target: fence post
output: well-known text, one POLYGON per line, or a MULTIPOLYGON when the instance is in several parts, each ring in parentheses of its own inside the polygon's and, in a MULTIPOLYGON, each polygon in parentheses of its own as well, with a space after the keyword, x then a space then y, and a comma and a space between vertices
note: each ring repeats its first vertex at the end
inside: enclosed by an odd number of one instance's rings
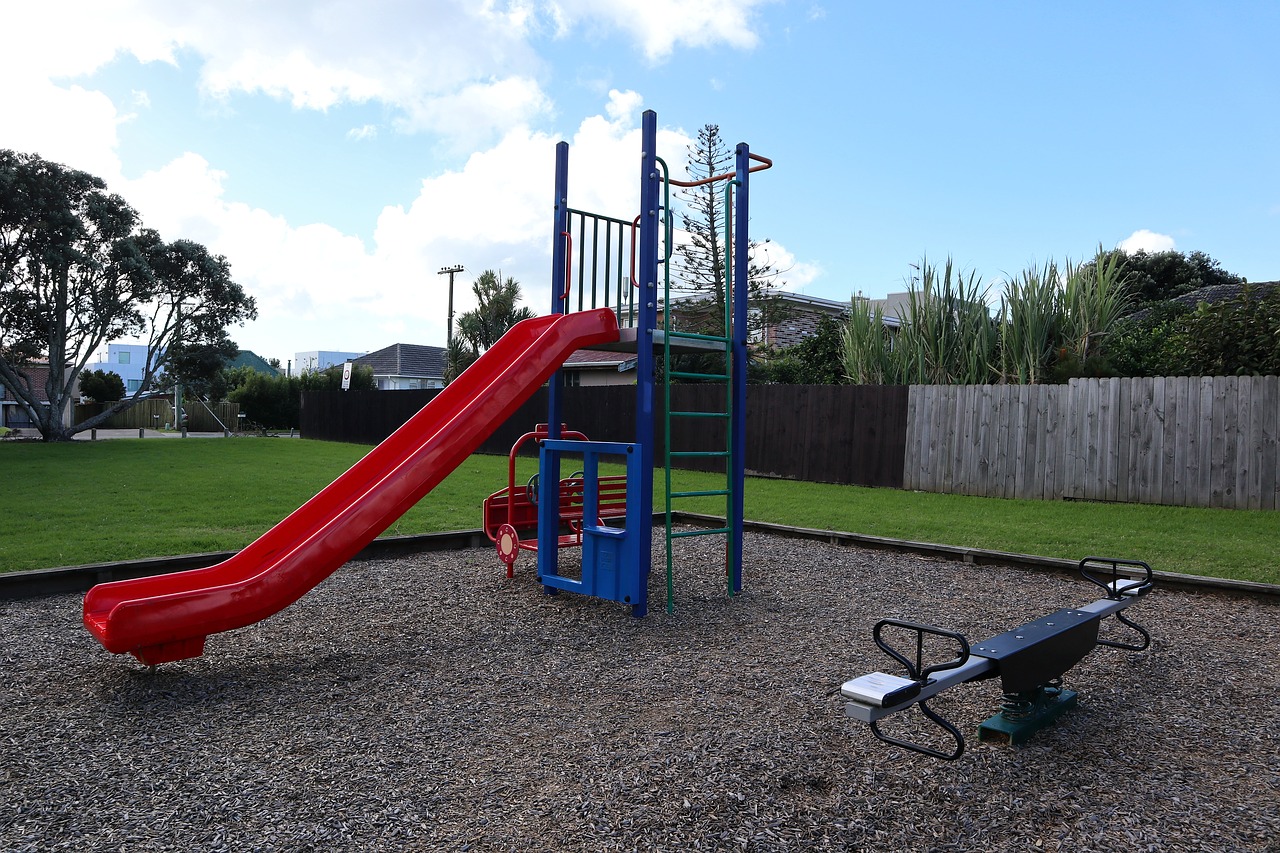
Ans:
POLYGON ((138 436, 140 439, 145 437, 144 432, 145 432, 145 428, 140 427, 138 431, 138 436))

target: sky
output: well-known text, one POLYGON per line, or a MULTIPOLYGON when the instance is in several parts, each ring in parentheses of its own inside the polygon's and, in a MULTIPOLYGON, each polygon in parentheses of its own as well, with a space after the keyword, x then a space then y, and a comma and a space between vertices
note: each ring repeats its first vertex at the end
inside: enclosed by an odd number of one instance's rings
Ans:
POLYGON ((12 1, 5 6, 6 45, 0 56, 0 145, 99 175, 167 240, 193 239, 229 259, 233 276, 258 303, 258 319, 229 330, 241 347, 284 362, 307 350, 371 351, 396 343, 445 344, 449 265, 465 266, 455 281, 455 311, 474 307, 470 284, 486 268, 516 278, 535 313, 548 310, 555 142, 570 142, 570 206, 628 219, 637 211, 640 112, 657 111, 660 154, 679 175, 699 127, 716 123, 728 145, 743 141, 775 165, 751 178, 752 237, 764 241, 787 290, 838 301, 903 291, 913 263, 948 258, 992 283, 1046 260, 1086 260, 1100 247, 1204 252, 1252 282, 1280 279, 1280 4, 1274 0, 1006 2, 812 0, 76 0, 12 1))

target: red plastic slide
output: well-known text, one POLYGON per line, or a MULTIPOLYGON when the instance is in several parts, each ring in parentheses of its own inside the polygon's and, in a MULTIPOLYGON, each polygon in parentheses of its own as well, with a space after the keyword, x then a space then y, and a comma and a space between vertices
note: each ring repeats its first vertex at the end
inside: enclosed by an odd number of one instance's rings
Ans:
POLYGON ((207 635, 250 625, 282 610, 347 562, 455 469, 577 349, 619 339, 616 318, 610 308, 535 318, 518 323, 476 362, 409 421, 323 490, 232 558, 209 568, 97 585, 85 595, 83 623, 109 652, 131 654, 150 665, 201 656, 207 635))

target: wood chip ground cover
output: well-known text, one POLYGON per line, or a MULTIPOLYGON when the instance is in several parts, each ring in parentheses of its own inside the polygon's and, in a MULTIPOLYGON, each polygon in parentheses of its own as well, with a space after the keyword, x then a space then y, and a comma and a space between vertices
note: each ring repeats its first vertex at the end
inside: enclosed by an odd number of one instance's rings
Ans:
POLYGON ((1052 611, 1096 598, 1085 583, 1067 577, 748 534, 745 592, 731 601, 723 595, 721 544, 708 538, 677 542, 677 612, 663 612, 661 570, 651 577, 652 613, 637 621, 618 605, 567 595, 543 596, 526 555, 509 582, 489 549, 350 564, 285 612, 251 628, 211 637, 205 657, 148 670, 98 647, 79 624, 79 595, 0 604, 0 850, 937 850, 1280 851, 1280 669, 1274 601, 1158 589, 1131 612, 1154 636, 1143 654, 1099 649, 1066 676, 1081 706, 1023 748, 978 744, 974 727, 997 708, 999 684, 987 681, 946 693, 934 705, 969 735, 969 753, 947 764, 884 745, 842 712, 841 681, 889 665, 870 640, 870 626, 884 615, 930 622, 979 640, 1052 611))

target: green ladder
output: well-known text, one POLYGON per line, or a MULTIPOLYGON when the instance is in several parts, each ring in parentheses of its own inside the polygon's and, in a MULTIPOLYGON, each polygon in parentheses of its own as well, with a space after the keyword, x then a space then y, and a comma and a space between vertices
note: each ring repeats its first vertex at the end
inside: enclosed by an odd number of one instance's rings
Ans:
POLYGON ((728 525, 731 514, 734 481, 730 465, 731 449, 732 365, 731 312, 733 290, 732 239, 732 207, 729 202, 733 186, 732 180, 725 188, 725 273, 722 326, 723 334, 717 335, 676 331, 672 329, 672 308, 670 296, 671 220, 666 164, 659 159, 667 195, 664 201, 667 222, 664 258, 664 309, 663 313, 665 526, 667 612, 674 612, 674 540, 700 536, 726 535, 725 561, 726 583, 729 595, 733 596, 728 537, 733 531, 728 525), (673 502, 679 499, 718 496, 725 498, 725 526, 711 529, 675 531, 672 524, 673 502), (696 458, 717 458, 724 462, 725 487, 721 489, 699 490, 673 490, 672 461, 696 458), (724 448, 720 450, 672 450, 672 424, 674 419, 718 419, 724 423, 724 448), (724 411, 673 411, 671 403, 671 379, 680 379, 722 384, 724 388, 724 411), (724 367, 717 373, 672 370, 672 340, 699 341, 705 353, 722 355, 724 367))

